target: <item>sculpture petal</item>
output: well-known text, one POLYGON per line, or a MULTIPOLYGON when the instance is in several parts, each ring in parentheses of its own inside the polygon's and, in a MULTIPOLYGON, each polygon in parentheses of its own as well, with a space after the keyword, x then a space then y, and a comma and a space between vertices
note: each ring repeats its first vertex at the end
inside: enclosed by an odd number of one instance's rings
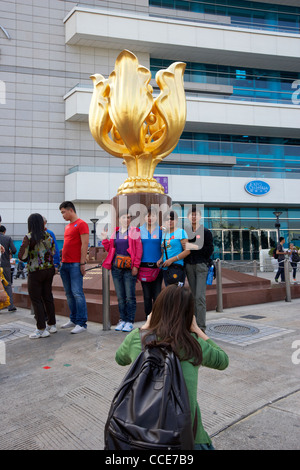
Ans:
POLYGON ((117 157, 123 158, 123 154, 128 152, 127 148, 123 145, 116 143, 110 138, 109 134, 112 127, 112 123, 109 115, 108 108, 109 81, 104 78, 101 74, 95 74, 90 77, 94 84, 94 88, 89 111, 89 125, 91 133, 98 144, 100 146, 109 153, 117 157))
POLYGON ((115 69, 109 76, 110 89, 109 100, 109 111, 111 120, 118 131, 123 141, 131 154, 138 155, 144 153, 144 123, 146 118, 151 111, 153 103, 153 98, 148 87, 151 77, 151 73, 146 67, 140 66, 137 57, 129 51, 125 50, 119 54, 115 64, 115 69))
POLYGON ((186 118, 186 102, 183 79, 183 76, 186 64, 181 62, 175 62, 168 67, 168 69, 158 71, 156 75, 156 80, 161 91, 160 95, 155 100, 153 108, 153 113, 158 114, 164 124, 164 133, 157 141, 152 143, 151 147, 147 148, 147 151, 151 151, 153 155, 158 156, 160 160, 169 154, 176 146, 185 126, 186 118))

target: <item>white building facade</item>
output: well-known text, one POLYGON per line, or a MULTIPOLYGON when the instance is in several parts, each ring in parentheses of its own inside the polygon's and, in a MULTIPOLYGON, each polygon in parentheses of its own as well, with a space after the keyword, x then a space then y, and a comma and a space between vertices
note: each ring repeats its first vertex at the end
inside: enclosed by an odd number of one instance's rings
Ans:
POLYGON ((99 203, 108 203, 126 177, 126 171, 120 160, 109 155, 96 144, 89 130, 88 115, 92 91, 91 74, 99 73, 107 77, 114 68, 116 58, 123 49, 128 49, 137 55, 140 63, 151 70, 153 80, 157 70, 168 67, 172 62, 181 61, 187 64, 184 78, 187 101, 187 122, 177 148, 157 167, 155 176, 164 177, 173 202, 182 207, 179 216, 185 217, 185 204, 204 204, 204 224, 214 232, 215 256, 227 260, 257 260, 259 251, 274 246, 277 236, 274 212, 280 211, 280 232, 286 239, 300 246, 300 6, 297 0, 247 1, 223 0, 185 1, 157 0, 81 1, 79 5, 71 1, 3 0, 0 5, 0 163, 1 167, 0 208, 2 223, 17 243, 22 239, 27 229, 27 217, 33 212, 39 212, 47 218, 49 227, 62 243, 65 224, 59 212, 59 204, 66 199, 74 201, 79 216, 88 222, 99 214, 99 203))

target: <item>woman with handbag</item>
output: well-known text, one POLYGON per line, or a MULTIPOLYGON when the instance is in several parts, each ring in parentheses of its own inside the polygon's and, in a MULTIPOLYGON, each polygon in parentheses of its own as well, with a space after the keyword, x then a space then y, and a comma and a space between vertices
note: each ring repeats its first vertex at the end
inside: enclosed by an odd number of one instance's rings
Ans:
POLYGON ((55 272, 55 268, 53 262, 53 258, 55 251, 55 244, 50 234, 45 231, 43 218, 40 214, 36 213, 30 215, 28 219, 28 232, 24 238, 17 257, 22 261, 27 261, 28 277, 28 291, 34 311, 37 327, 36 331, 29 336, 32 339, 44 338, 57 331, 56 326, 55 307, 52 292, 52 283, 55 272), (45 310, 47 317, 47 328, 45 320, 45 310))
POLYGON ((119 225, 109 240, 107 232, 102 232, 102 242, 104 249, 109 253, 101 266, 107 269, 111 269, 114 284, 117 296, 120 318, 115 330, 118 331, 130 332, 133 328, 136 310, 136 287, 137 275, 142 256, 142 243, 139 229, 134 227, 130 227, 131 217, 128 211, 124 211, 119 214, 119 225))
POLYGON ((162 249, 162 256, 160 260, 162 267, 164 282, 166 286, 173 284, 179 284, 184 285, 186 276, 183 259, 187 257, 190 253, 190 250, 185 250, 185 245, 188 240, 185 230, 177 227, 178 223, 178 214, 174 211, 165 212, 163 219, 165 225, 163 234, 161 247, 162 249))
POLYGON ((161 291, 162 281, 163 277, 161 269, 157 264, 161 256, 161 248, 162 232, 158 223, 158 213, 155 206, 149 207, 145 216, 145 223, 140 227, 142 244, 143 246, 143 253, 140 268, 138 274, 138 278, 141 282, 143 291, 144 303, 144 307, 146 318, 151 313, 153 304, 161 291))

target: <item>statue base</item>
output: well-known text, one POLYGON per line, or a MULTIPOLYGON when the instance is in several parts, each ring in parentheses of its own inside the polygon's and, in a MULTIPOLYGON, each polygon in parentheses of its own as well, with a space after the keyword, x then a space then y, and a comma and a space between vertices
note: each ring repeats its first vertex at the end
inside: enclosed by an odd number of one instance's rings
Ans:
POLYGON ((118 195, 111 199, 111 203, 115 210, 116 218, 115 224, 118 225, 118 220, 119 214, 125 210, 129 212, 133 217, 133 222, 135 226, 141 225, 145 222, 144 218, 147 213, 148 207, 154 206, 157 210, 159 214, 159 224, 162 225, 162 217, 164 213, 170 209, 172 205, 172 201, 171 197, 165 194, 149 193, 134 193, 130 194, 125 194, 118 195))

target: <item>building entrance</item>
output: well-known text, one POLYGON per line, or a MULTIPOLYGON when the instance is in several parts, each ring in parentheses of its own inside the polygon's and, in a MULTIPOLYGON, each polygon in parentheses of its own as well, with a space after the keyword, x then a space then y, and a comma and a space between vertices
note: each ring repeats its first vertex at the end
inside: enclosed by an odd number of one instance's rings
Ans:
POLYGON ((211 229, 214 245, 214 258, 219 258, 223 260, 232 261, 255 260, 259 260, 259 251, 262 249, 269 249, 276 246, 277 240, 277 233, 275 229, 265 230, 243 230, 211 229))

